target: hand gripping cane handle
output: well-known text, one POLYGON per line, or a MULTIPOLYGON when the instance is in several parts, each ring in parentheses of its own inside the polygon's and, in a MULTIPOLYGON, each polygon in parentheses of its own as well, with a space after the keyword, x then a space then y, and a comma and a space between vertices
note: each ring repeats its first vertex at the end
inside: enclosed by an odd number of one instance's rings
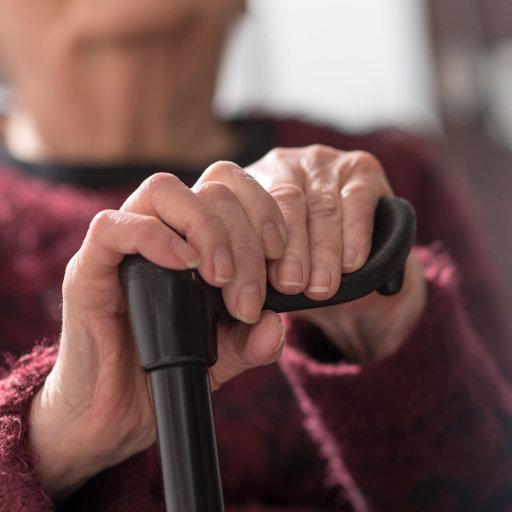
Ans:
MULTIPOLYGON (((209 286, 195 270, 176 271, 162 268, 137 255, 125 257, 119 272, 129 311, 129 316, 141 367, 149 374, 156 421, 167 511, 208 512, 220 512, 224 511, 218 465, 207 368, 216 362, 216 323, 231 320, 222 299, 220 289, 209 286)), ((282 312, 313 308, 343 303, 359 298, 375 291, 385 295, 396 293, 401 289, 405 262, 415 238, 416 222, 413 207, 404 198, 381 198, 375 213, 372 247, 368 261, 360 270, 343 276, 340 288, 332 298, 324 301, 314 301, 303 294, 283 295, 268 285, 264 309, 282 312)))

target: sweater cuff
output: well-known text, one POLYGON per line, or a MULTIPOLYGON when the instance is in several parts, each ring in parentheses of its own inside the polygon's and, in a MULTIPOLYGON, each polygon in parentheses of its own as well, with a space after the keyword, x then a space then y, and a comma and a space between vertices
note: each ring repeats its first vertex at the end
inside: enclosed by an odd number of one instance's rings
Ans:
POLYGON ((395 507, 397 498, 417 491, 416 486, 435 470, 449 481, 464 477, 468 485, 482 495, 490 491, 479 483, 485 471, 489 487, 500 484, 510 461, 501 466, 493 463, 498 443, 505 443, 509 434, 496 419, 494 411, 501 411, 507 419, 511 413, 512 397, 492 358, 485 350, 462 309, 453 268, 447 257, 437 254, 422 258, 429 291, 429 299, 423 316, 403 344, 396 352, 378 361, 359 365, 340 363, 324 363, 314 360, 300 349, 299 337, 311 335, 302 324, 300 331, 292 325, 289 332, 292 341, 281 358, 281 367, 289 381, 305 415, 305 425, 329 462, 331 478, 340 482, 354 495, 360 491, 376 499, 389 500, 391 510, 425 510, 417 505, 406 508, 395 507), (461 470, 460 455, 464 454, 465 468, 461 470), (358 481, 359 491, 351 488, 358 481))
POLYGON ((53 510, 52 502, 43 492, 35 475, 37 460, 32 451, 28 439, 28 423, 32 399, 43 384, 56 359, 58 347, 38 345, 28 354, 16 360, 8 355, 4 360, 4 366, 0 371, 0 472, 2 476, 0 486, 0 512, 14 511, 27 512, 36 510, 42 512, 53 510))

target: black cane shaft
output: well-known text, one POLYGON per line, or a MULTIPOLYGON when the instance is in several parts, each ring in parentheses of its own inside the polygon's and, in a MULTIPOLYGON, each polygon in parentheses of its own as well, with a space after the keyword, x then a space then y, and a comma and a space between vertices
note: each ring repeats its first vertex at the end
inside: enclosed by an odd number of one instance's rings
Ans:
POLYGON ((166 507, 166 511, 179 512, 184 511, 220 512, 224 511, 211 402, 207 366, 186 365, 156 369, 150 373, 152 396, 155 408, 159 451, 162 469, 166 507))

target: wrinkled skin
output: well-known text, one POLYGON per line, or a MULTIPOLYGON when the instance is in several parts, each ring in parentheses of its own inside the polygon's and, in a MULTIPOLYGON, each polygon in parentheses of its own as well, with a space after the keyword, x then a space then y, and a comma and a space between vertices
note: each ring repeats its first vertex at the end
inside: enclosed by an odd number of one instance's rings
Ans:
MULTIPOLYGON (((118 266, 124 255, 138 252, 159 265, 177 270, 195 266, 210 285, 221 287, 227 308, 239 323, 218 326, 219 360, 210 373, 213 389, 247 369, 276 361, 282 349, 282 325, 278 315, 268 311, 261 313, 266 278, 282 293, 294 294, 303 291, 312 298, 326 299, 337 290, 342 270, 352 271, 362 266, 368 255, 373 215, 378 198, 391 192, 379 163, 367 153, 344 153, 331 148, 315 147, 274 151, 245 171, 230 162, 220 162, 209 167, 191 191, 172 175, 158 174, 145 181, 120 209, 100 212, 92 222, 82 247, 67 267, 63 291, 63 328, 59 358, 33 408, 32 440, 42 455, 38 470, 48 490, 57 496, 69 491, 89 476, 136 453, 154 442, 154 426, 145 377, 139 372, 118 279, 118 266), (65 432, 55 426, 67 425, 65 432), (168 225, 184 236, 184 241, 168 225), (55 463, 57 452, 61 466, 55 463)), ((390 353, 401 343, 423 308, 424 294, 421 276, 412 257, 408 262, 404 291, 391 299, 375 295, 350 304, 300 313, 324 329, 334 344, 356 361, 372 360, 390 353)))

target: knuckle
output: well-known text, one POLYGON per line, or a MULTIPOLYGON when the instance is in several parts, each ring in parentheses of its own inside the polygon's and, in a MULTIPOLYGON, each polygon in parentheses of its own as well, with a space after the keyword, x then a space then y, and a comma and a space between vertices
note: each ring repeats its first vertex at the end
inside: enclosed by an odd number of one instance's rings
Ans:
POLYGON ((305 192, 298 186, 292 183, 280 183, 273 188, 270 192, 273 197, 278 201, 293 202, 293 203, 297 202, 306 203, 305 192))
POLYGON ((268 152, 263 159, 264 162, 268 170, 277 169, 291 165, 293 165, 300 160, 302 148, 276 147, 268 152))
POLYGON ((104 210, 97 213, 92 220, 89 227, 87 238, 89 241, 96 240, 102 240, 102 243, 108 243, 111 236, 115 233, 117 229, 123 226, 129 226, 131 236, 135 239, 142 237, 152 236, 162 225, 161 221, 157 217, 147 216, 138 217, 116 210, 104 210))
POLYGON ((311 254, 311 259, 314 264, 322 263, 331 265, 334 269, 336 262, 339 261, 339 257, 342 252, 342 248, 341 237, 336 238, 330 237, 322 240, 318 240, 312 247, 311 254))
POLYGON ((343 199, 351 199, 360 197, 364 197, 368 195, 368 184, 363 181, 358 180, 352 182, 343 188, 341 192, 343 199))
POLYGON ((338 157, 342 152, 330 146, 317 143, 301 147, 278 147, 274 148, 267 153, 267 157, 279 160, 286 159, 292 157, 302 158, 306 156, 310 161, 330 159, 338 157))
MULTIPOLYGON (((205 182, 198 187, 196 191, 197 196, 203 201, 211 206, 214 211, 220 213, 222 212, 226 215, 234 216, 239 215, 241 211, 241 207, 235 194, 225 185, 219 182, 205 182)), ((205 217, 207 214, 205 211, 205 217)))
POLYGON ((308 213, 310 217, 331 218, 337 218, 341 216, 341 211, 339 201, 337 197, 331 193, 327 193, 312 193, 308 195, 307 199, 308 213))
POLYGON ((294 150, 290 148, 279 147, 275 147, 268 152, 266 156, 268 159, 275 160, 281 160, 289 156, 291 152, 295 151, 294 150))
POLYGON ((310 155, 314 159, 323 160, 326 158, 335 158, 339 156, 340 151, 330 146, 322 144, 317 143, 308 146, 305 148, 310 155))
POLYGON ((331 147, 320 144, 314 144, 306 148, 301 160, 302 165, 310 179, 314 181, 318 180, 323 181, 332 179, 332 171, 336 168, 342 154, 342 152, 331 147))
POLYGON ((94 237, 100 233, 105 230, 105 228, 113 223, 119 215, 119 211, 108 209, 98 212, 93 218, 89 226, 89 236, 94 237))
POLYGON ((170 173, 164 172, 157 172, 144 180, 139 189, 143 193, 152 193, 164 186, 175 185, 181 182, 176 176, 170 173))
POLYGON ((202 175, 209 179, 216 180, 220 180, 228 176, 235 174, 245 174, 242 168, 235 163, 230 161, 217 161, 209 166, 202 175))
POLYGON ((378 174, 383 174, 383 168, 379 160, 372 154, 366 151, 359 150, 351 153, 352 164, 357 170, 361 170, 365 172, 377 173, 378 174))
POLYGON ((228 200, 233 199, 234 195, 228 187, 222 183, 217 181, 207 181, 198 185, 194 190, 197 196, 203 199, 228 200))
MULTIPOLYGON (((233 240, 233 249, 238 259, 247 264, 252 263, 263 264, 264 260, 264 254, 262 248, 254 240, 246 238, 241 238, 233 240)), ((253 270, 255 266, 251 264, 250 266, 253 270)))

